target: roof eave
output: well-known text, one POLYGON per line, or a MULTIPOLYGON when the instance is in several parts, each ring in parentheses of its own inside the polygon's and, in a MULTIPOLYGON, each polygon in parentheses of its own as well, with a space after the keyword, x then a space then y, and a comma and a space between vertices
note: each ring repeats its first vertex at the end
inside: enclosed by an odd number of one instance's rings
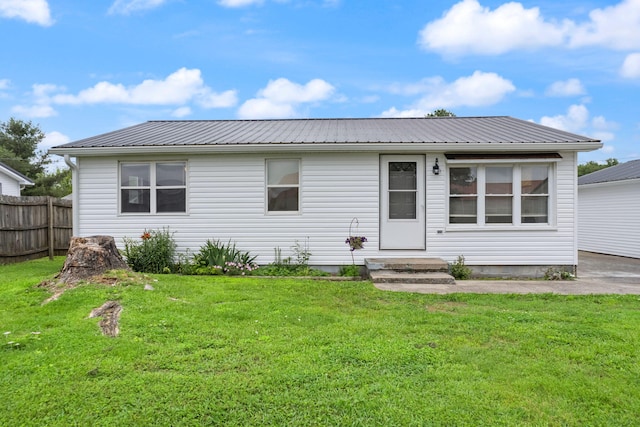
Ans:
POLYGON ((76 157, 89 156, 105 156, 147 154, 151 151, 155 154, 218 153, 248 153, 295 152, 441 152, 462 152, 472 150, 480 150, 489 152, 509 150, 516 151, 547 151, 551 150, 564 151, 592 151, 601 148, 603 144, 598 141, 580 141, 576 142, 532 143, 485 143, 463 142, 431 143, 309 143, 293 144, 289 143, 255 144, 188 145, 156 146, 100 147, 53 147, 48 153, 62 156, 67 155, 76 157))

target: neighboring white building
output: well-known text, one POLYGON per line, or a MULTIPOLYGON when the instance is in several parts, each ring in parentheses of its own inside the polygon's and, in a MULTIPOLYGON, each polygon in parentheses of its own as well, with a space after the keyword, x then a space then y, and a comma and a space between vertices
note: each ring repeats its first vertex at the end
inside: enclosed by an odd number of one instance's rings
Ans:
POLYGON ((346 240, 353 217, 358 219, 357 234, 368 238, 363 250, 354 251, 357 264, 371 257, 439 257, 451 262, 463 254, 467 264, 478 268, 541 269, 551 266, 575 267, 578 263, 576 225, 577 153, 602 147, 596 140, 509 117, 452 118, 153 121, 52 148, 51 153, 76 158, 73 168, 74 235, 109 234, 122 246, 122 237, 139 237, 145 229, 170 227, 180 250, 196 251, 209 239, 231 240, 258 257, 259 264, 272 263, 276 247, 287 257, 294 242, 308 242, 312 266, 334 266, 352 263, 346 240))
POLYGON ((580 250, 636 258, 640 258, 640 159, 603 169, 583 176, 578 179, 579 208, 578 215, 578 241, 580 250))
POLYGON ((17 171, 0 162, 0 195, 5 195, 19 197, 21 194, 21 190, 26 186, 31 186, 35 183, 17 171))

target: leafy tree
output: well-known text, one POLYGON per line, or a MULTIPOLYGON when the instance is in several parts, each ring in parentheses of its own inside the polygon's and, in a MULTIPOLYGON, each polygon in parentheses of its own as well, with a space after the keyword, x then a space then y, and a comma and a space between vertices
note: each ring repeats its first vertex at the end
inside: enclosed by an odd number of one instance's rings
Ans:
POLYGON ((50 172, 45 169, 51 162, 48 153, 38 150, 38 144, 44 139, 45 135, 39 127, 30 121, 27 122, 11 118, 5 122, 0 122, 0 161, 34 181, 35 185, 27 187, 23 190, 22 195, 49 195, 57 197, 61 197, 71 192, 71 171, 67 169, 62 169, 50 172))
POLYGON ((432 112, 433 113, 429 113, 425 116, 428 117, 457 117, 454 113, 449 111, 445 109, 437 109, 432 112))
POLYGON ((586 163, 578 165, 578 176, 584 175, 619 164, 618 160, 614 158, 607 159, 605 164, 598 163, 594 161, 590 161, 586 163))
POLYGON ((37 151, 38 143, 42 141, 45 135, 37 125, 33 125, 30 121, 26 122, 11 118, 6 122, 0 122, 0 161, 33 180, 39 174, 44 172, 45 167, 50 161, 47 154, 37 151))

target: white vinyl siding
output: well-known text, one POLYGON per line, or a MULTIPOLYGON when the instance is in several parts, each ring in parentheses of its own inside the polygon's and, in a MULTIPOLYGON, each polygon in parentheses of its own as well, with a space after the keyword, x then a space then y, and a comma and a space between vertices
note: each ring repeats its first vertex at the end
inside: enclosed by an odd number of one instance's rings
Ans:
POLYGON ((640 258, 640 180, 630 180, 578 186, 578 245, 580 250, 636 258, 640 258))
POLYGON ((20 185, 18 181, 0 171, 0 194, 3 195, 18 197, 20 196, 20 185))
MULTIPOLYGON (((380 157, 378 153, 328 153, 290 153, 286 158, 300 159, 300 213, 295 215, 270 215, 265 208, 266 160, 286 157, 261 154, 203 154, 187 158, 187 213, 155 215, 119 215, 118 210, 118 161, 136 162, 144 159, 134 157, 123 159, 103 157, 83 157, 78 160, 78 208, 75 234, 82 236, 105 234, 114 236, 117 244, 122 247, 122 237, 138 238, 144 229, 169 227, 182 253, 187 249, 193 254, 209 239, 232 240, 241 249, 258 256, 258 262, 263 264, 274 261, 274 248, 281 248, 283 257, 294 255, 291 249, 296 240, 302 243, 308 241, 312 265, 343 265, 351 263, 351 252, 345 243, 352 219, 357 217, 359 224, 358 234, 367 238, 364 249, 353 252, 356 263, 361 264, 365 257, 395 256, 432 256, 454 261, 458 255, 464 255, 468 265, 577 265, 577 239, 574 232, 576 155, 568 151, 555 166, 555 201, 549 208, 551 225, 533 224, 516 229, 482 230, 451 230, 448 225, 448 169, 442 153, 426 154, 426 250, 379 250, 380 157), (436 158, 440 159, 441 174, 435 176, 431 170, 436 158)), ((159 156, 144 161, 169 161, 173 159, 159 156)))

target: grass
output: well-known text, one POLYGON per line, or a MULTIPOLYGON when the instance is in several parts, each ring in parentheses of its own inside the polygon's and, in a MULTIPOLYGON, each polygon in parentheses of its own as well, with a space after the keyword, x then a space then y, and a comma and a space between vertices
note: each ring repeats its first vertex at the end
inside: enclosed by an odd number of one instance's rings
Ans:
POLYGON ((471 294, 427 295, 381 292, 366 282, 334 282, 288 279, 160 275, 112 285, 88 285, 67 291, 57 300, 41 306, 50 293, 33 285, 59 271, 63 259, 45 260, 0 267, 0 335, 6 342, 0 342, 0 425, 96 426, 157 425, 475 425, 636 425, 640 407, 640 304, 638 296, 475 295, 471 294), (97 319, 86 318, 91 310, 114 298, 123 305, 118 338, 101 336, 97 319), (156 290, 144 290, 143 281, 148 281, 156 290))

